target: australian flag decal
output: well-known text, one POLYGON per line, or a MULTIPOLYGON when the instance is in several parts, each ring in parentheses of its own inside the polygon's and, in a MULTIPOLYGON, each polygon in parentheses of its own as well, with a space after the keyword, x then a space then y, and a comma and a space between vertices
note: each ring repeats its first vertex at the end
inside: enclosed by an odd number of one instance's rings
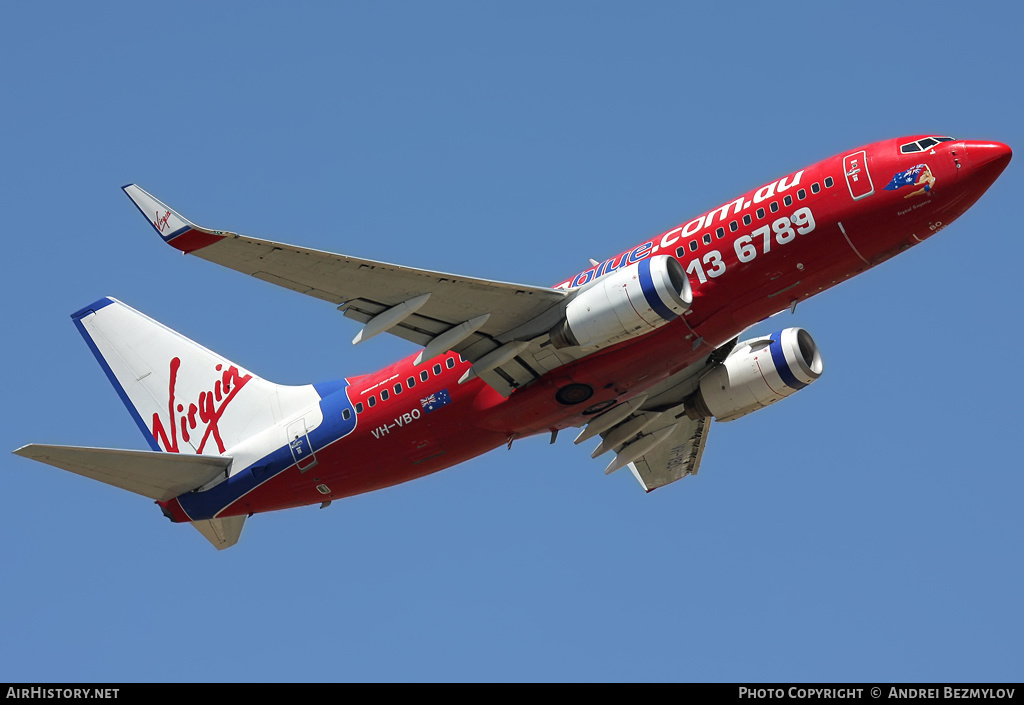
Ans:
POLYGON ((420 400, 421 405, 425 412, 429 413, 450 403, 451 399, 447 387, 420 400))
POLYGON ((883 188, 886 190, 896 190, 904 186, 910 185, 914 185, 922 171, 929 168, 924 164, 920 164, 894 175, 888 185, 883 188))

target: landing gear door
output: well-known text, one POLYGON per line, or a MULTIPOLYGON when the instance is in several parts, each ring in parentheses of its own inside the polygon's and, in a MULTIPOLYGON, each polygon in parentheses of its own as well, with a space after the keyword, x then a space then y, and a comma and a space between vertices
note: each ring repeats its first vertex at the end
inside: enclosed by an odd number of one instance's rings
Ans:
POLYGON ((288 425, 287 430, 288 445, 294 462, 301 472, 305 472, 316 465, 317 461, 307 434, 305 419, 301 418, 288 425))

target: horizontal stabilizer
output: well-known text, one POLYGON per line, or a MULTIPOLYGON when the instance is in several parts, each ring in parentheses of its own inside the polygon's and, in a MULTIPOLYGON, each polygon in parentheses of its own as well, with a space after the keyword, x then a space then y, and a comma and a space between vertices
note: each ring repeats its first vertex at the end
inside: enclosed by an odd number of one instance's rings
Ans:
POLYGON ((30 444, 16 450, 15 454, 41 462, 160 501, 165 501, 201 486, 226 473, 232 461, 232 457, 192 455, 160 452, 30 444))
POLYGON ((233 546, 239 539, 247 515, 237 515, 218 519, 194 521, 192 525, 216 548, 220 550, 233 546))

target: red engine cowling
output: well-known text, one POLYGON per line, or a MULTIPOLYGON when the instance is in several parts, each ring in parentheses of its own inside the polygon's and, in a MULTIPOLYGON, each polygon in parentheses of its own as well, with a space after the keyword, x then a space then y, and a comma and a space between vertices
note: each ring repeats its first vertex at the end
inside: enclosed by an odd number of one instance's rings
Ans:
POLYGON ((693 419, 713 416, 717 421, 727 421, 735 419, 769 405, 805 387, 820 377, 823 367, 820 353, 810 334, 800 328, 788 328, 777 332, 769 337, 741 342, 722 363, 715 366, 700 380, 698 389, 685 400, 687 415, 693 419))

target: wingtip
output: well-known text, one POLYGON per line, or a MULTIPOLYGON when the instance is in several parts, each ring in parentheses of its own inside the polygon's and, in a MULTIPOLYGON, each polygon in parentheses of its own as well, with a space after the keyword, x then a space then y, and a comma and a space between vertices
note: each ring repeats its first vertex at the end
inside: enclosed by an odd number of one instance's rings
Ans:
POLYGON ((135 183, 121 187, 132 202, 165 243, 185 253, 189 253, 207 246, 221 240, 225 236, 195 225, 135 183))

